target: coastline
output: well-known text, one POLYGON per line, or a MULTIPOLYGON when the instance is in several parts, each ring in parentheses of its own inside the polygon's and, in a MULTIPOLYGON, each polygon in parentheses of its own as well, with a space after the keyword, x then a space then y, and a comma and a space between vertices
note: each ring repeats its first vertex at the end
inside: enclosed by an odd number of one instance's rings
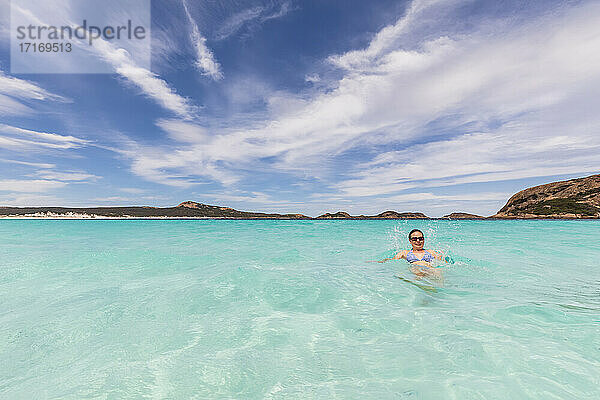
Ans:
POLYGON ((454 218, 438 217, 416 218, 374 218, 370 217, 364 218, 357 217, 353 218, 343 218, 327 219, 315 217, 301 218, 246 217, 217 217, 197 216, 189 217, 183 216, 179 217, 159 216, 147 216, 143 217, 129 216, 113 216, 89 215, 67 216, 48 216, 26 215, 0 215, 0 220, 250 220, 254 221, 259 220, 305 221, 363 221, 374 220, 378 221, 401 220, 420 220, 443 221, 501 221, 524 220, 600 220, 600 218, 596 217, 583 216, 577 217, 494 217, 472 218, 454 218))
POLYGON ((113 220, 202 220, 207 219, 230 220, 596 220, 600 219, 600 174, 591 176, 541 185, 522 190, 511 197, 504 206, 496 213, 487 217, 462 211, 456 211, 443 216, 431 218, 421 212, 402 212, 387 210, 374 215, 352 215, 345 211, 327 212, 315 217, 308 216, 300 213, 288 213, 284 214, 237 210, 230 207, 218 206, 191 201, 185 201, 170 207, 142 206, 54 207, 50 206, 26 207, 0 206, 0 219, 32 219, 113 220))

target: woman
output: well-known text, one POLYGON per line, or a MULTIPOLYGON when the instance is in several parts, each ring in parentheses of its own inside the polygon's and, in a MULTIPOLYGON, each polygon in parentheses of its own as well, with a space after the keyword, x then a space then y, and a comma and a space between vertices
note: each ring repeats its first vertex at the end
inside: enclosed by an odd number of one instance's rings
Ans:
POLYGON ((419 276, 431 275, 437 277, 441 277, 441 271, 432 266, 431 264, 435 259, 442 260, 442 256, 439 252, 429 249, 428 250, 424 249, 424 237, 423 232, 417 229, 413 229, 408 236, 409 241, 412 247, 412 250, 405 250, 401 251, 393 257, 384 259, 378 262, 384 262, 389 260, 406 259, 411 265, 411 271, 419 276))

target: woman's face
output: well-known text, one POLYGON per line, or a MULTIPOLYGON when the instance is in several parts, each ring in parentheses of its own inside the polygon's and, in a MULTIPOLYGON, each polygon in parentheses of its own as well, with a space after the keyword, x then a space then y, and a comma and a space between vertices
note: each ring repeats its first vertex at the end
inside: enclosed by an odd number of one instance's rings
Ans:
POLYGON ((423 249, 424 245, 424 237, 422 233, 420 232, 415 232, 410 236, 409 240, 413 248, 414 249, 419 250, 423 249))

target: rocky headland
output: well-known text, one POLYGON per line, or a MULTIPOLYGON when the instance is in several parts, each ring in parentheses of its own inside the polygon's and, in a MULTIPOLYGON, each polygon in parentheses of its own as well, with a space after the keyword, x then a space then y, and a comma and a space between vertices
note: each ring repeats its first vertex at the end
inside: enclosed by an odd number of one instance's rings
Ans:
POLYGON ((281 214, 238 211, 232 208, 209 205, 190 201, 186 201, 175 207, 106 207, 84 208, 42 207, 0 207, 0 216, 43 218, 134 218, 197 219, 207 218, 220 219, 310 219, 310 217, 300 214, 281 214))
POLYGON ((562 219, 596 218, 600 218, 600 175, 593 175, 588 177, 550 183, 529 188, 521 191, 512 196, 501 210, 490 218, 513 219, 557 218, 562 219))

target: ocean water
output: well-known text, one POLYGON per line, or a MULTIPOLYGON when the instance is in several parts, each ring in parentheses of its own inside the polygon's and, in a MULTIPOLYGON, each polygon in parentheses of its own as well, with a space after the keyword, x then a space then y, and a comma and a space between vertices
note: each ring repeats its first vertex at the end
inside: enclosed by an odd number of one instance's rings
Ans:
POLYGON ((0 220, 0 399, 516 399, 600 399, 600 221, 104 221, 0 220), (453 260, 444 268, 444 282, 433 282, 423 288, 398 278, 413 279, 406 262, 368 263, 409 247, 405 235, 416 226, 426 234, 426 247, 445 251, 453 260))

